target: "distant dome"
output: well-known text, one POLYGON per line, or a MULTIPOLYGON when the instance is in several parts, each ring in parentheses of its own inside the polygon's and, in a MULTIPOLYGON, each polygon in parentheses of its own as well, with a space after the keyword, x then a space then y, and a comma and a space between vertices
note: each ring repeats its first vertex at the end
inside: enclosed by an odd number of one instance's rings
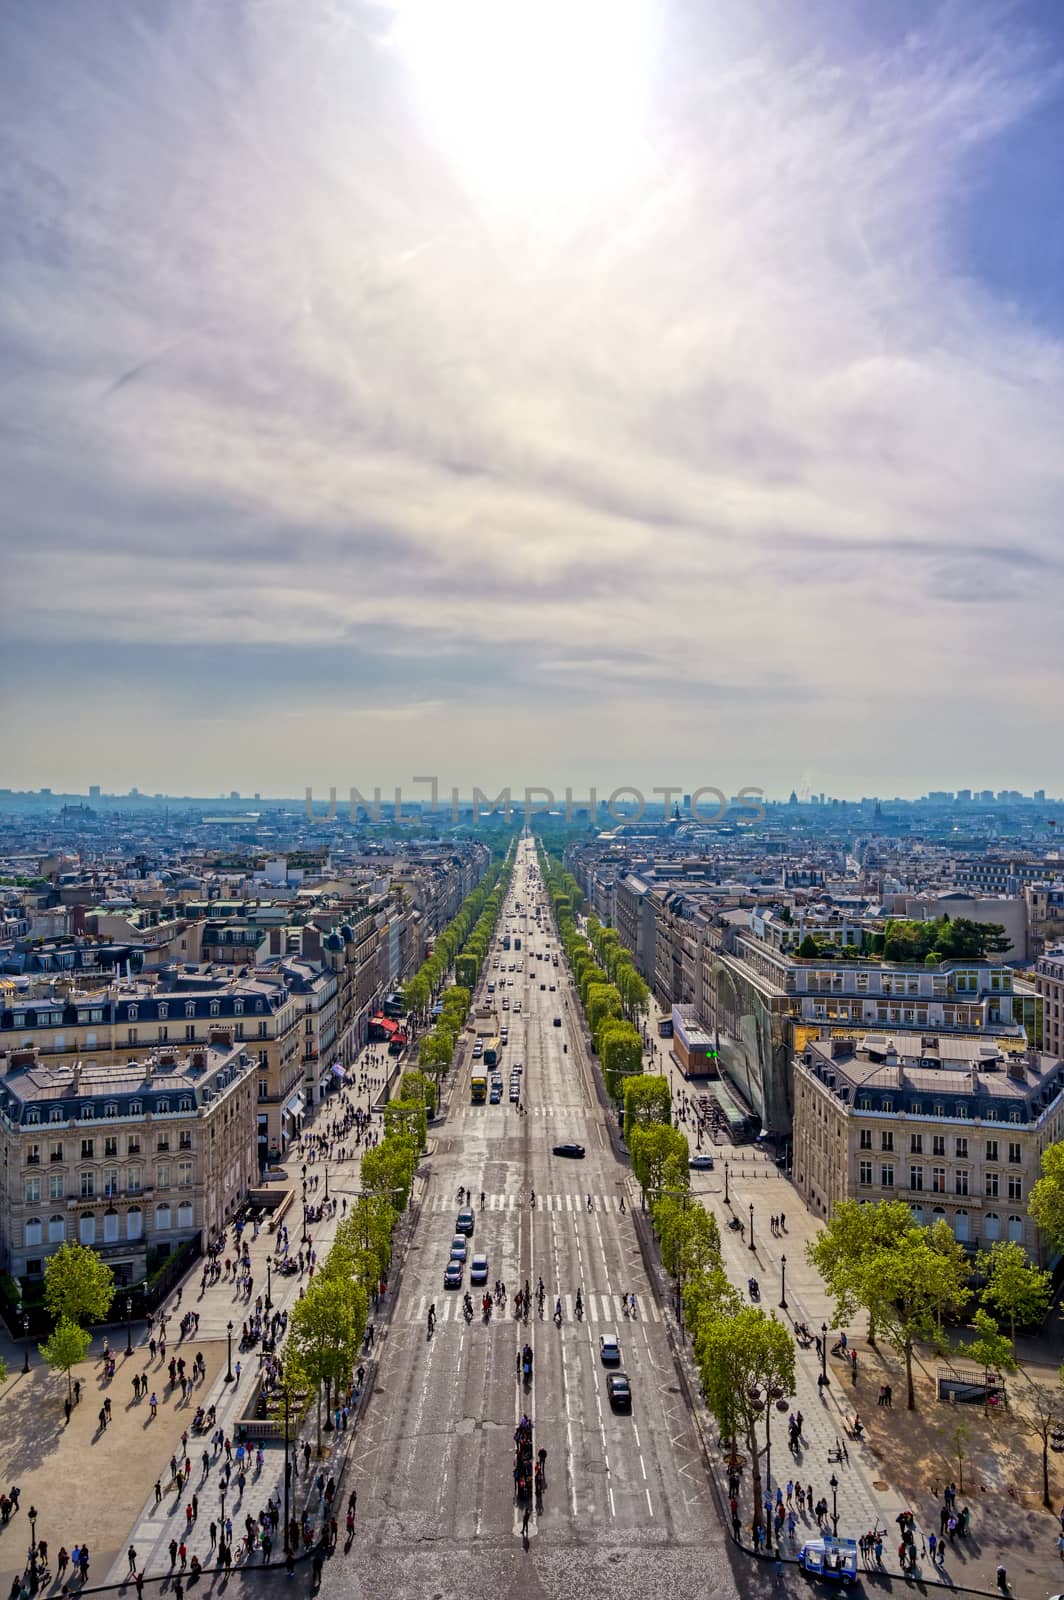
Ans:
POLYGON ((341 953, 344 948, 344 941, 340 934, 334 931, 325 937, 324 944, 325 950, 334 953, 341 953))
POLYGON ((355 935, 353 927, 348 923, 344 923, 339 930, 345 943, 350 944, 355 942, 355 935))

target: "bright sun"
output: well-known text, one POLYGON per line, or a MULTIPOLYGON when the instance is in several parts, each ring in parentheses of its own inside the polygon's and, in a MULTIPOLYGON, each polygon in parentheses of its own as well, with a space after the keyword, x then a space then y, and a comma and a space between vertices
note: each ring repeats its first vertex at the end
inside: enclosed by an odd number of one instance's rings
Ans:
POLYGON ((394 0, 397 19, 392 41, 413 78, 431 136, 473 198, 491 211, 563 217, 611 200, 636 175, 644 157, 661 0, 394 0))

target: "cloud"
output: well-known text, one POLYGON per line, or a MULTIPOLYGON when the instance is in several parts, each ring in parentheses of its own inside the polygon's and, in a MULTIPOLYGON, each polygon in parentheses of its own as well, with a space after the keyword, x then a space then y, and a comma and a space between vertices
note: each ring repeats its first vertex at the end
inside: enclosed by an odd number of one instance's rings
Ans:
MULTIPOLYGON (((962 223, 970 196, 1005 207, 992 156, 1031 117, 1061 121, 1061 56, 1025 6, 906 7, 866 14, 838 4, 663 4, 629 167, 596 186, 573 150, 573 182, 498 191, 461 164, 426 108, 386 6, 108 6, 89 35, 72 37, 58 8, 23 0, 0 17, 0 462, 5 484, 4 650, 19 685, 15 782, 76 783, 96 753, 95 732, 46 733, 61 663, 115 704, 196 727, 212 676, 253 742, 274 703, 314 705, 321 740, 344 703, 373 722, 382 772, 455 716, 449 746, 503 737, 556 777, 623 748, 629 780, 668 731, 687 744, 705 739, 745 782, 753 746, 768 783, 787 791, 811 741, 844 722, 854 786, 873 789, 898 700, 922 705, 940 761, 964 767, 972 700, 1000 706, 1001 761, 1048 760, 1034 670, 1049 690, 1064 673, 1058 618, 1064 359, 1053 325, 1024 311, 1025 280, 982 279, 962 223), (45 642, 62 648, 45 672, 25 672, 45 642), (928 676, 952 678, 954 695, 927 701, 928 676), (1002 649, 981 647, 989 613, 1002 649)), ((193 738, 181 750, 145 743, 141 787, 218 788, 225 747, 193 738)))

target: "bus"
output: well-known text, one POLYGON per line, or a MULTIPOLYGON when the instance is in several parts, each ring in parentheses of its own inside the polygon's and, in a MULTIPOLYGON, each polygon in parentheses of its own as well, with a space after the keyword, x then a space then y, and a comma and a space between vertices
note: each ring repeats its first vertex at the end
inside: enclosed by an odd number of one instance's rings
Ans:
POLYGON ((485 1067, 493 1067, 497 1065, 499 1057, 500 1044, 500 1040, 497 1034, 484 1049, 483 1059, 485 1067))
POLYGON ((475 1105, 486 1103, 488 1087, 488 1081, 486 1076, 482 1074, 474 1074, 471 1079, 471 1103, 475 1105))

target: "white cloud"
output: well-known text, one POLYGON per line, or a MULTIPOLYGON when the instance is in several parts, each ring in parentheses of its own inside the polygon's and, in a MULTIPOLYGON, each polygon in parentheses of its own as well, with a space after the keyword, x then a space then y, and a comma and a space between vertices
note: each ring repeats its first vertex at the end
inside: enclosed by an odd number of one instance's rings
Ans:
MULTIPOLYGON (((111 6, 77 43, 46 7, 9 7, 0 24, 0 146, 11 226, 0 256, 0 456, 9 493, 4 604, 15 669, 51 635, 83 644, 85 682, 110 648, 140 648, 144 719, 167 707, 196 724, 177 677, 152 665, 158 633, 229 650, 237 679, 243 651, 275 644, 282 701, 288 649, 336 651, 389 778, 450 719, 444 749, 512 733, 542 780, 594 780, 594 758, 645 773, 661 737, 714 742, 716 775, 788 788, 812 742, 845 738, 854 788, 872 788, 887 734, 904 742, 896 788, 919 784, 930 751, 962 781, 977 706, 986 708, 1007 780, 1060 689, 1058 536, 1064 372, 1060 342, 990 298, 957 248, 953 210, 990 142, 1058 88, 1057 64, 1012 15, 946 7, 906 41, 866 41, 834 55, 814 9, 688 8, 662 5, 639 162, 597 194, 573 187, 555 216, 542 185, 500 196, 484 175, 447 165, 477 130, 437 147, 382 8, 111 6), (441 660, 466 660, 464 688, 437 692, 441 660)), ((62 758, 37 734, 47 697, 26 678, 17 716, 28 781, 76 780, 95 747, 75 731, 62 758)), ((178 787, 162 740, 137 783, 178 787)), ((331 672, 321 714, 304 720, 326 743, 337 712, 331 672)), ((180 787, 217 786, 208 758, 180 787)), ((244 726, 270 714, 249 684, 244 726)), ((313 674, 288 687, 312 707, 313 674)))

